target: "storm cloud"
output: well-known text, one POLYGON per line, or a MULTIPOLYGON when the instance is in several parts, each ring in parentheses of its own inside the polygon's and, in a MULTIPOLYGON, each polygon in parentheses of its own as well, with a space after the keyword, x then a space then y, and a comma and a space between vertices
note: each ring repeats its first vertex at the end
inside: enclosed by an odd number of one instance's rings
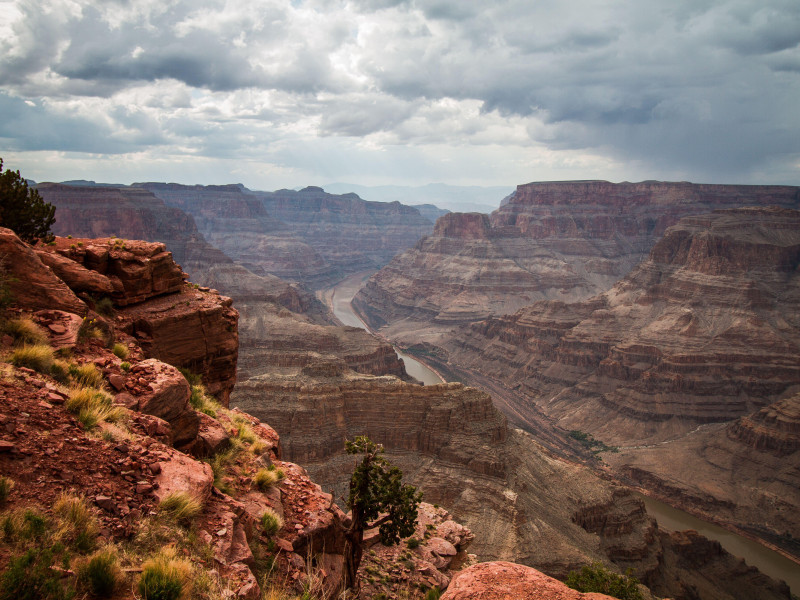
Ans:
POLYGON ((800 183, 800 4, 793 0, 655 0, 647 3, 579 0, 554 3, 505 0, 492 3, 438 0, 237 0, 123 1, 21 0, 1 3, 7 16, 0 28, 0 142, 7 164, 46 179, 54 155, 69 156, 76 177, 151 179, 147 166, 174 164, 174 181, 198 173, 191 161, 219 161, 213 182, 242 181, 254 187, 296 186, 339 179, 368 184, 443 181, 453 184, 511 185, 538 179, 570 178, 639 179, 685 179, 710 182, 800 183), (114 155, 127 160, 123 172, 114 155))

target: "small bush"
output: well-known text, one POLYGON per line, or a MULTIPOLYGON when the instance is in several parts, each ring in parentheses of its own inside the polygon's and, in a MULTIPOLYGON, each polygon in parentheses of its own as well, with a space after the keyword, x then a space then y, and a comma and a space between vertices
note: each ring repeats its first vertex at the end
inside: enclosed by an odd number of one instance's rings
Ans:
POLYGON ((14 482, 11 478, 4 476, 0 476, 0 505, 5 504, 10 494, 14 487, 14 482))
POLYGON ((144 600, 178 600, 182 595, 190 579, 191 567, 187 560, 180 560, 176 558, 174 548, 165 548, 156 556, 144 563, 141 577, 138 586, 138 591, 144 600))
POLYGON ((29 368, 41 373, 49 373, 54 361, 53 349, 47 345, 37 344, 35 345, 25 345, 14 350, 10 357, 10 361, 14 366, 29 368))
POLYGON ((273 465, 272 469, 259 469, 254 477, 254 483, 262 491, 266 490, 277 483, 281 481, 286 477, 283 471, 279 469, 275 469, 273 465))
POLYGON ((102 384, 103 380, 102 374, 95 364, 91 363, 86 363, 68 370, 77 385, 98 388, 102 384))
POLYGON ((3 331, 13 337, 17 345, 27 344, 32 345, 49 345, 49 337, 45 330, 31 319, 26 317, 21 317, 7 321, 3 326, 3 331))
POLYGON ((55 359, 50 369, 51 376, 59 382, 63 384, 69 383, 70 379, 69 371, 70 363, 60 359, 55 359))
POLYGON ((7 568, 0 576, 0 600, 68 600, 74 596, 74 590, 63 586, 57 571, 51 569, 62 549, 55 548, 35 548, 27 550, 22 556, 12 557, 7 568))
POLYGON ((427 591, 425 596, 425 600, 438 600, 441 596, 441 591, 436 585, 434 587, 427 591))
POLYGON ((123 360, 129 357, 129 351, 128 347, 124 344, 120 343, 115 343, 112 349, 113 354, 119 358, 123 360))
POLYGON ((112 300, 108 297, 103 297, 96 301, 94 310, 99 314, 108 317, 114 316, 114 308, 112 300))
POLYGON ((201 376, 193 372, 187 368, 179 367, 179 370, 184 377, 191 386, 198 386, 202 385, 202 381, 201 376))
POLYGON ((262 516, 260 521, 262 530, 267 536, 273 536, 280 530, 283 524, 279 516, 272 509, 267 509, 265 513, 262 516))
POLYGON ((192 520, 200 514, 202 510, 202 503, 197 499, 191 495, 185 492, 175 492, 165 497, 160 503, 159 508, 179 523, 186 525, 190 524, 192 520))
POLYGON ((93 596, 103 598, 111 597, 121 578, 121 573, 116 552, 111 548, 105 548, 96 552, 85 562, 80 564, 77 569, 77 582, 93 596))
POLYGON ((69 545, 80 552, 88 552, 94 547, 98 533, 98 521, 89 508, 84 498, 68 493, 62 493, 57 499, 53 506, 53 511, 59 518, 59 526, 55 534, 56 539, 69 545))
POLYGON ((192 386, 192 390, 190 398, 190 403, 193 408, 210 416, 215 419, 218 413, 222 408, 220 404, 208 396, 207 392, 203 386, 199 384, 192 386))
POLYGON ((620 575, 609 570, 600 563, 596 562, 591 565, 584 565, 580 572, 573 571, 569 573, 565 583, 570 588, 583 592, 599 592, 623 600, 644 600, 638 586, 638 580, 630 574, 630 569, 627 575, 620 575))
POLYGON ((120 365, 120 367, 123 371, 127 373, 130 369, 131 368, 131 364, 128 362, 122 362, 120 365))
POLYGON ((414 549, 420 546, 421 542, 418 538, 414 537, 407 539, 407 547, 411 549, 414 549))

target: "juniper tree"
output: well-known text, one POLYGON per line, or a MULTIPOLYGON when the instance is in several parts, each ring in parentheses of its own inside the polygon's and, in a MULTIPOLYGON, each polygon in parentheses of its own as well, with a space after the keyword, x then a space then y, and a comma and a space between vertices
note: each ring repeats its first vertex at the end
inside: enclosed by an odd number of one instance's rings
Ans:
POLYGON ((390 464, 383 456, 383 446, 373 443, 367 436, 359 436, 353 441, 345 441, 347 454, 364 454, 351 476, 349 495, 347 505, 351 512, 351 522, 344 530, 346 540, 344 574, 344 584, 346 588, 357 587, 357 572, 361 561, 363 550, 362 546, 364 531, 378 527, 381 541, 384 545, 393 545, 414 533, 418 507, 423 495, 415 487, 402 483, 402 473, 399 468, 390 464))
POLYGON ((49 228, 55 223, 55 208, 52 204, 44 202, 38 191, 29 187, 18 171, 2 171, 3 161, 0 157, 0 226, 11 229, 23 240, 29 243, 33 243, 40 239, 50 241, 53 237, 49 228))

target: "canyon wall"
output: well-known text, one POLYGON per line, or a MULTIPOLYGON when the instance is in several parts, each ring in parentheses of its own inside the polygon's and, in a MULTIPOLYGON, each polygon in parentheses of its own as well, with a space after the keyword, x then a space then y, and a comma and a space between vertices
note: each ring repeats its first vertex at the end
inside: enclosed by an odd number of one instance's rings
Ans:
POLYGON ((124 187, 80 186, 45 183, 37 185, 37 189, 44 199, 56 206, 56 221, 53 230, 57 235, 90 238, 116 236, 124 240, 142 240, 163 242, 194 283, 219 290, 233 297, 252 300, 265 299, 277 302, 291 310, 313 314, 324 321, 327 317, 326 311, 308 290, 290 284, 272 275, 256 275, 235 262, 221 250, 210 244, 198 229, 192 216, 177 208, 168 206, 160 199, 142 188, 124 187))
POLYGON ((489 381, 508 415, 525 428, 532 406, 563 429, 587 432, 607 444, 620 447, 620 455, 605 455, 626 477, 647 481, 641 469, 662 479, 682 504, 747 527, 800 538, 800 521, 772 496, 796 498, 798 454, 794 445, 796 409, 784 403, 800 385, 800 211, 777 208, 742 208, 685 218, 669 229, 643 262, 605 294, 571 304, 553 301, 540 301, 511 315, 492 318, 463 327, 427 356, 471 382, 489 381), (777 462, 767 457, 772 453, 786 453, 779 471, 765 472, 763 466, 777 462), (718 469, 714 477, 702 475, 706 462, 718 469), (740 419, 724 436, 717 428, 740 419), (730 501, 740 509, 716 511, 730 501), (762 487, 765 477, 775 481, 762 487))
POLYGON ((300 368, 280 367, 239 382, 232 401, 242 409, 271 423, 281 435, 284 457, 305 464, 313 478, 337 497, 346 493, 346 483, 353 468, 353 458, 343 453, 343 441, 362 434, 385 446, 388 458, 402 469, 405 477, 422 489, 426 500, 445 507, 476 534, 470 548, 482 560, 508 560, 530 565, 550 575, 563 578, 571 570, 598 559, 623 570, 629 567, 657 594, 681 598, 703 597, 738 598, 742 590, 765 598, 785 597, 786 589, 753 571, 742 571, 737 560, 713 544, 704 551, 700 543, 693 548, 707 569, 695 574, 684 547, 656 525, 629 490, 603 481, 582 465, 566 462, 544 449, 529 434, 509 427, 486 393, 454 383, 425 386, 410 385, 391 377, 370 377, 347 370, 343 361, 319 360, 300 368), (683 556, 668 567, 663 566, 668 557, 683 556))
POLYGON ((353 273, 380 268, 396 254, 408 248, 432 229, 431 223, 415 209, 398 203, 366 202, 354 194, 332 195, 317 187, 309 187, 299 191, 255 192, 238 185, 216 186, 192 186, 158 183, 134 184, 149 190, 171 206, 177 207, 194 216, 199 229, 209 241, 251 271, 260 275, 271 274, 290 280, 296 280, 315 288, 327 287, 353 273))
POLYGON ((354 305, 373 329, 387 325, 387 335, 394 339, 413 328, 418 342, 426 335, 422 323, 442 329, 451 325, 511 313, 537 300, 576 301, 607 290, 642 260, 666 229, 683 217, 723 208, 770 205, 800 209, 800 188, 788 186, 701 185, 688 183, 649 182, 612 184, 603 180, 522 184, 491 216, 454 213, 440 218, 432 235, 395 259, 371 278, 354 300, 354 305), (394 331, 391 324, 403 321, 394 331))

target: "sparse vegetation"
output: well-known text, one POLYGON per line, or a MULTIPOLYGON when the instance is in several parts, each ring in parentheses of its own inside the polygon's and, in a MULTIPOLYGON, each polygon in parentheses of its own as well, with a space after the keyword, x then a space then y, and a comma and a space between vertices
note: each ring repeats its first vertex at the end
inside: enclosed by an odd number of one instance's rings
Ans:
POLYGON ((95 388, 99 388, 103 381, 103 376, 99 369, 92 363, 86 363, 82 365, 70 365, 69 370, 69 374, 77 385, 82 386, 86 386, 95 388))
POLYGON ((39 344, 33 345, 24 345, 14 350, 10 356, 10 361, 14 366, 21 367, 26 367, 41 373, 45 374, 49 373, 54 361, 54 356, 52 348, 49 345, 39 344))
POLYGON ((185 492, 174 492, 165 497, 159 504, 160 509, 177 522, 185 526, 190 524, 194 518, 198 516, 202 511, 202 503, 196 498, 185 492))
POLYGON ((441 596, 441 591, 436 585, 434 587, 427 591, 425 596, 425 600, 438 600, 441 596))
POLYGON ((138 590, 144 600, 178 600, 182 596, 190 581, 191 571, 191 565, 186 559, 177 559, 174 547, 165 547, 155 556, 144 564, 142 574, 138 584, 138 590))
POLYGON ((120 343, 115 343, 112 349, 113 354, 119 358, 123 360, 127 359, 129 355, 129 351, 128 347, 124 344, 120 343))
POLYGON ((123 419, 126 411, 121 407, 113 405, 113 399, 106 393, 98 389, 90 387, 77 387, 72 389, 68 398, 65 403, 66 409, 75 414, 86 430, 94 429, 101 422, 117 422, 123 419))
POLYGON ((132 365, 128 362, 122 362, 120 365, 120 367, 122 371, 127 372, 130 370, 131 366, 132 365))
POLYGON ((89 592, 92 596, 102 598, 110 598, 120 582, 122 575, 117 554, 113 547, 106 547, 95 552, 87 561, 79 563, 76 573, 78 585, 89 592))
POLYGON ((8 499, 9 496, 15 485, 15 482, 11 478, 4 476, 0 476, 0 506, 4 505, 8 499))
POLYGON ((210 416, 216 418, 221 408, 221 405, 208 395, 203 385, 198 383, 193 385, 190 398, 190 403, 193 408, 210 416))
POLYGON ((414 549, 419 547, 421 543, 421 542, 417 537, 412 537, 407 540, 407 547, 411 549, 414 549))
POLYGON ((12 336, 16 345, 49 345, 49 338, 44 329, 28 317, 21 317, 7 320, 1 328, 6 333, 12 336))
POLYGON ((596 562, 589 565, 584 565, 579 572, 575 571, 570 572, 565 582, 568 587, 583 592, 599 592, 623 600, 644 600, 638 586, 638 580, 632 576, 630 569, 627 575, 620 575, 609 570, 600 563, 596 562))
POLYGON ((601 441, 597 440, 589 433, 578 430, 573 430, 569 432, 569 436, 579 442, 582 446, 596 454, 608 451, 615 452, 619 451, 616 447, 607 445, 601 441))
POLYGON ((62 493, 57 499, 53 506, 53 512, 59 519, 59 525, 55 532, 55 539, 81 552, 91 551, 95 546, 98 533, 98 527, 97 520, 89 508, 84 498, 72 494, 62 493))
POLYGON ((112 300, 108 297, 102 297, 94 302, 94 310, 99 314, 108 317, 113 317, 115 312, 114 307, 112 300))
POLYGON ((262 530, 267 536, 273 536, 280 530, 283 525, 282 521, 277 513, 270 509, 267 509, 262 516, 260 521, 262 530))
POLYGON ((254 477, 254 483, 259 489, 263 491, 281 481, 285 478, 285 474, 282 469, 277 469, 274 465, 270 465, 270 467, 259 469, 254 477))

